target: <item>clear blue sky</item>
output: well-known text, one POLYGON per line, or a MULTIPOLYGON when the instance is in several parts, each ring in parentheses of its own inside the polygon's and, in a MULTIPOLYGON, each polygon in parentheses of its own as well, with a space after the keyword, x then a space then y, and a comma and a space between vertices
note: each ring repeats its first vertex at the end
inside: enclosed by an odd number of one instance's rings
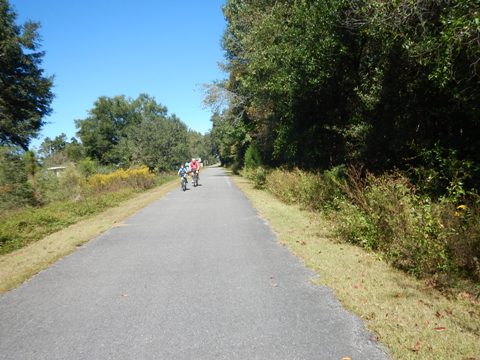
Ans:
POLYGON ((121 95, 135 98, 141 93, 147 93, 167 107, 170 114, 176 114, 189 128, 204 133, 210 129, 210 111, 202 107, 202 97, 201 84, 226 77, 217 64, 223 61, 223 51, 221 47, 221 38, 226 24, 221 9, 224 0, 80 0, 76 1, 58 0, 9 0, 18 15, 17 22, 22 24, 25 20, 40 21, 41 48, 45 53, 42 67, 48 75, 55 75, 54 88, 55 98, 52 104, 53 112, 49 117, 39 139, 33 141, 31 145, 37 147, 46 135, 52 138, 64 132, 68 138, 76 135, 74 119, 84 119, 98 97, 121 95))

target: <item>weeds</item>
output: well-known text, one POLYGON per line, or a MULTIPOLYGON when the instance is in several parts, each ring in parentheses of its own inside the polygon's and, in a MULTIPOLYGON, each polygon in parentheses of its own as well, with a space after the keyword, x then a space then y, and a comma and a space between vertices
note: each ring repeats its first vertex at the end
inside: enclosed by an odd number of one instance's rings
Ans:
MULTIPOLYGON (((280 242, 285 245, 309 267, 316 271, 320 276, 314 282, 330 287, 346 308, 365 320, 370 330, 375 332, 374 337, 387 346, 393 359, 477 359, 480 349, 480 308, 467 293, 460 293, 456 296, 442 296, 438 291, 413 277, 395 269, 378 258, 383 256, 381 252, 374 253, 349 244, 330 240, 335 238, 332 227, 336 223, 322 214, 303 210, 296 206, 289 206, 273 198, 268 192, 255 190, 247 181, 234 177, 237 184, 249 198, 262 217, 266 219, 275 231, 280 242)), ((347 200, 341 202, 341 206, 346 206, 353 215, 342 217, 341 222, 352 221, 360 228, 365 240, 375 239, 375 227, 358 207, 347 200)))
POLYGON ((43 190, 43 207, 27 207, 10 211, 0 218, 0 254, 8 253, 31 243, 87 217, 98 213, 110 207, 117 205, 139 191, 147 189, 170 180, 171 176, 165 175, 158 177, 149 172, 147 168, 142 168, 123 170, 118 170, 108 174, 96 174, 85 178, 75 167, 69 166, 59 177, 46 171, 39 180, 43 190))
POLYGON ((244 176, 253 181, 256 187, 266 189, 287 204, 298 204, 304 209, 327 212, 336 225, 336 234, 343 240, 377 252, 392 265, 417 277, 429 279, 429 283, 446 289, 454 287, 461 283, 463 287, 468 283, 468 291, 479 292, 480 272, 480 199, 471 194, 468 199, 458 197, 458 191, 453 198, 445 197, 435 200, 425 194, 421 195, 407 177, 397 172, 378 176, 362 173, 361 169, 339 167, 322 173, 313 173, 300 170, 275 169, 269 172, 260 167, 255 169, 244 170, 244 176), (466 204, 454 203, 460 200, 466 204))
POLYGON ((30 208, 20 211, 5 219, 0 219, 0 254, 8 253, 21 248, 30 243, 40 239, 89 216, 99 213, 109 207, 117 205, 122 201, 130 197, 136 191, 132 189, 127 189, 116 193, 108 193, 80 201, 75 201, 69 200, 61 202, 55 202, 40 208, 30 208))

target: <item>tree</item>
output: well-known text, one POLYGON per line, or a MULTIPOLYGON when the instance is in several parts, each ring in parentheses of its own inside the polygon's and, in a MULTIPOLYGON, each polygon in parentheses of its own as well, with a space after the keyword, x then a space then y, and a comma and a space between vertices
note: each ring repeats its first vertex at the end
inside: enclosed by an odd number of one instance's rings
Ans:
POLYGON ((83 145, 74 137, 72 137, 69 142, 65 145, 65 149, 64 151, 68 159, 72 160, 73 161, 79 161, 85 158, 85 150, 83 145))
POLYGON ((16 14, 11 8, 7 0, 0 0, 0 145, 17 145, 26 150, 32 138, 36 137, 45 123, 44 117, 51 113, 50 105, 54 95, 51 91, 54 78, 45 76, 41 65, 44 52, 39 51, 39 37, 38 32, 39 24, 34 22, 27 22, 20 26, 15 24, 16 14))
POLYGON ((25 151, 18 147, 14 147, 0 146, 0 209, 6 209, 17 208, 20 206, 34 204, 34 193, 31 185, 28 180, 29 176, 29 169, 27 169, 25 158, 25 151))
POLYGON ((39 153, 43 158, 47 158, 50 157, 56 153, 57 153, 64 150, 67 144, 67 139, 66 134, 62 133, 54 138, 53 140, 48 137, 46 137, 40 146, 39 153))
POLYGON ((427 165, 422 154, 438 147, 456 152, 460 161, 480 163, 480 146, 476 135, 480 130, 480 28, 479 24, 480 2, 468 0, 437 1, 333 0, 290 1, 266 0, 230 0, 223 6, 227 24, 223 40, 226 62, 222 67, 229 73, 226 81, 213 83, 205 102, 225 97, 230 103, 214 116, 212 135, 222 162, 234 162, 250 142, 256 143, 265 164, 274 166, 284 164, 319 169, 346 163, 364 163, 370 171, 378 172, 427 165))
POLYGON ((249 136, 243 122, 239 121, 233 114, 231 110, 227 110, 221 113, 214 113, 211 119, 212 125, 211 136, 213 140, 213 149, 218 157, 222 166, 235 164, 239 166, 243 165, 244 153, 248 144, 249 136))
POLYGON ((112 98, 102 96, 94 103, 94 107, 89 111, 89 115, 86 119, 80 120, 74 120, 78 129, 77 133, 81 140, 85 148, 87 156, 97 160, 103 164, 117 164, 121 162, 121 156, 118 151, 118 145, 123 137, 125 137, 127 127, 132 124, 140 122, 139 121, 132 107, 132 100, 128 99, 124 96, 116 96, 112 98))
POLYGON ((77 162, 85 157, 85 151, 83 146, 76 138, 72 137, 69 142, 67 139, 66 134, 62 133, 53 139, 46 137, 40 146, 39 153, 41 160, 42 158, 44 166, 57 166, 72 161, 77 162))
POLYGON ((78 129, 77 133, 81 140, 86 152, 86 155, 106 165, 116 164, 117 165, 128 161, 129 154, 124 153, 126 147, 122 144, 130 132, 131 128, 138 126, 141 122, 147 119, 154 119, 167 116, 167 108, 156 102, 155 99, 145 94, 141 94, 137 99, 128 98, 124 96, 106 97, 100 97, 94 104, 94 108, 89 111, 89 115, 86 119, 76 120, 75 122, 78 129))
POLYGON ((137 126, 130 128, 126 137, 123 143, 125 151, 129 158, 129 163, 140 165, 146 165, 150 170, 165 171, 169 171, 190 157, 188 146, 187 127, 174 115, 168 117, 162 116, 148 117, 144 118, 137 126))

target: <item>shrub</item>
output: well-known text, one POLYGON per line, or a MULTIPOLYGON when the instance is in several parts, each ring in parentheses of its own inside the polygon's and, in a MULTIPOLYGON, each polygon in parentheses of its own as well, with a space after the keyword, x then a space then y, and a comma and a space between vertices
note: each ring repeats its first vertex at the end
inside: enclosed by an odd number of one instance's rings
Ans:
POLYGON ((265 186, 268 174, 268 172, 265 168, 261 167, 256 167, 258 168, 246 168, 241 172, 242 176, 243 176, 248 179, 254 183, 254 187, 258 189, 263 189, 265 186))
POLYGON ((321 173, 315 173, 307 172, 296 168, 290 171, 283 169, 277 169, 270 173, 266 181, 266 188, 283 201, 287 203, 296 203, 305 208, 313 210, 330 210, 336 207, 341 198, 343 198, 343 185, 344 180, 339 177, 339 170, 335 169, 321 173))
POLYGON ((237 175, 239 174, 242 167, 240 162, 236 160, 232 162, 231 169, 233 173, 233 174, 237 175))
POLYGON ((366 214, 357 207, 348 201, 343 201, 339 203, 338 211, 334 215, 337 233, 341 238, 347 242, 358 245, 368 249, 376 250, 378 247, 377 236, 374 225, 366 214))
POLYGON ((478 208, 472 205, 459 208, 447 200, 434 202, 427 196, 416 195, 415 189, 405 177, 396 173, 376 177, 370 174, 360 181, 355 172, 350 173, 347 191, 351 205, 342 207, 339 214, 342 220, 338 222, 338 233, 344 240, 357 243, 369 248, 380 250, 394 266, 421 277, 433 277, 439 280, 439 285, 447 284, 461 276, 476 280, 480 279, 478 263, 480 246, 480 225, 478 208))
POLYGON ((97 172, 97 166, 96 162, 89 158, 84 158, 78 162, 77 166, 81 174, 85 177, 91 176, 97 172))
POLYGON ((262 165, 261 156, 260 151, 255 143, 251 143, 246 150, 244 160, 245 168, 250 169, 254 169, 262 165))
POLYGON ((468 204, 462 204, 458 206, 448 203, 442 204, 441 223, 447 235, 446 240, 450 256, 463 276, 470 278, 480 284, 480 207, 478 197, 474 197, 468 204))
POLYGON ((282 168, 280 169, 276 169, 272 171, 266 180, 266 188, 273 194, 285 203, 290 204, 299 202, 298 193, 298 169, 291 171, 282 168))
POLYGON ((26 164, 20 150, 15 148, 0 146, 0 209, 6 210, 28 205, 34 205, 34 192, 32 187, 28 180, 28 176, 26 164))
POLYGON ((51 171, 47 170, 41 171, 38 178, 39 187, 42 195, 42 204, 46 204, 57 201, 72 200, 77 200, 83 197, 85 185, 85 178, 78 169, 73 165, 71 164, 66 166, 65 170, 57 175, 51 171))
POLYGON ((446 197, 452 202, 459 202, 472 192, 472 189, 479 189, 480 167, 472 161, 460 158, 455 150, 442 148, 437 144, 431 149, 423 149, 419 151, 419 155, 425 165, 412 168, 409 172, 410 176, 413 180, 420 191, 436 199, 442 197, 446 197))
POLYGON ((268 173, 260 167, 256 169, 245 169, 243 174, 255 183, 256 187, 264 187, 285 203, 298 205, 313 210, 327 210, 335 221, 338 235, 343 240, 380 252, 384 258, 396 267, 419 277, 428 277, 439 286, 450 285, 461 278, 479 283, 480 279, 480 197, 470 194, 465 204, 458 204, 460 197, 454 196, 446 196, 437 201, 424 194, 419 194, 416 187, 403 174, 396 172, 379 176, 363 173, 360 169, 339 167, 319 174, 299 170, 276 169, 268 173))
POLYGON ((107 174, 97 174, 90 176, 87 180, 87 187, 90 192, 97 192, 95 193, 110 191, 116 191, 124 188, 145 189, 152 187, 155 183, 155 175, 149 171, 147 167, 142 167, 140 168, 133 168, 125 170, 121 169, 107 174))

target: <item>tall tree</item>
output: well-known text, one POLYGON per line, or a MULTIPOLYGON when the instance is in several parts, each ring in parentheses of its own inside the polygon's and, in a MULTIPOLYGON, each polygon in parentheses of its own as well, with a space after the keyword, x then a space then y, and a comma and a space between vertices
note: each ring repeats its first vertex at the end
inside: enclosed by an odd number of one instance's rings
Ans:
POLYGON ((89 111, 89 115, 86 119, 74 120, 78 129, 77 133, 81 140, 85 148, 87 156, 97 160, 104 164, 117 164, 121 162, 121 157, 118 146, 120 142, 126 135, 127 128, 131 125, 140 123, 141 117, 141 106, 138 110, 132 105, 134 101, 123 96, 116 96, 112 98, 108 97, 101 97, 94 103, 94 107, 89 111))
POLYGON ((480 0, 401 0, 395 1, 373 0, 345 0, 273 1, 228 0, 223 7, 227 25, 223 41, 226 57, 225 68, 229 75, 225 83, 215 83, 223 87, 231 102, 226 112, 215 115, 212 134, 221 158, 226 159, 238 158, 246 142, 254 142, 269 165, 285 164, 321 168, 348 162, 363 162, 372 170, 378 171, 415 166, 425 162, 423 154, 438 147, 453 150, 460 160, 480 164, 480 145, 476 138, 480 124, 480 0), (245 136, 231 137, 236 133, 245 136))
POLYGON ((39 37, 38 32, 39 24, 34 22, 27 22, 20 26, 16 25, 16 15, 7 0, 0 0, 0 145, 17 145, 26 150, 32 138, 36 137, 44 124, 44 117, 51 112, 50 104, 53 99, 53 94, 51 90, 53 83, 53 78, 44 75, 44 71, 41 67, 44 52, 39 51, 39 37))
POLYGON ((188 150, 187 126, 174 115, 168 115, 167 108, 157 103, 155 99, 145 94, 141 94, 137 99, 126 98, 125 96, 117 96, 113 98, 102 97, 97 100, 94 107, 86 119, 76 121, 79 136, 86 151, 86 155, 107 165, 121 165, 126 166, 134 164, 147 165, 150 169, 163 170, 172 169, 174 165, 186 160, 191 156, 188 150))
POLYGON ((62 133, 54 138, 53 140, 49 138, 51 137, 46 137, 40 146, 39 153, 41 157, 45 158, 50 157, 56 153, 57 153, 64 150, 67 144, 67 139, 66 134, 62 133))
POLYGON ((176 166, 189 158, 187 126, 183 123, 174 115, 168 117, 162 116, 146 117, 136 126, 129 129, 127 136, 124 140, 124 152, 129 158, 129 163, 146 165, 149 169, 159 171, 169 171, 175 168, 176 166))

